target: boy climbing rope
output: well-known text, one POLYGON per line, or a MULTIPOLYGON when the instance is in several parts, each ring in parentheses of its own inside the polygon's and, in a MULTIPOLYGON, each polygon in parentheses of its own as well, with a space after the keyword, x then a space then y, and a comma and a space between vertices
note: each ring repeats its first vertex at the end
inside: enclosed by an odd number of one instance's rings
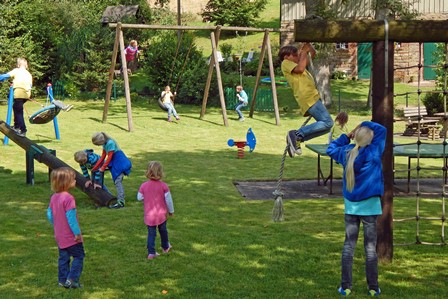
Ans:
POLYGON ((279 52, 279 56, 281 63, 281 69, 285 77, 292 89, 295 98, 298 103, 303 115, 312 117, 317 121, 309 125, 304 125, 297 130, 290 130, 287 135, 288 153, 291 158, 296 154, 301 155, 301 150, 300 143, 322 135, 328 133, 333 126, 333 121, 330 115, 321 100, 312 74, 305 68, 312 62, 308 60, 308 53, 310 53, 311 59, 316 55, 316 51, 310 43, 305 43, 299 51, 295 46, 288 45, 281 48, 279 52))

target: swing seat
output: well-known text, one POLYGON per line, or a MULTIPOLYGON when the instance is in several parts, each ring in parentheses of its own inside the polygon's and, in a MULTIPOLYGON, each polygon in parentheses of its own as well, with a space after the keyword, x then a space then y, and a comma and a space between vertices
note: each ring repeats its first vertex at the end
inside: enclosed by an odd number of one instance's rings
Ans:
POLYGON ((158 102, 159 107, 163 110, 166 111, 168 111, 167 107, 163 104, 162 97, 159 97, 157 102, 158 102))
POLYGON ((49 122, 55 118, 59 113, 61 110, 61 108, 57 107, 53 104, 50 105, 45 107, 36 112, 32 115, 30 116, 29 121, 32 124, 44 124, 49 122))

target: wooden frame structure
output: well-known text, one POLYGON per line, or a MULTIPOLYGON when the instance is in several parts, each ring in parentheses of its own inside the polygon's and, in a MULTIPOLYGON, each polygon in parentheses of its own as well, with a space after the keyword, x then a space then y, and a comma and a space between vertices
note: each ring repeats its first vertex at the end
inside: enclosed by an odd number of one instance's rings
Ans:
MULTIPOLYGON (((133 24, 110 23, 108 27, 116 28, 116 36, 112 55, 112 59, 106 91, 106 95, 102 121, 106 123, 110 100, 116 62, 119 49, 124 49, 125 47, 123 36, 123 29, 129 28, 138 29, 169 30, 207 30, 211 31, 210 36, 211 40, 212 54, 210 61, 208 75, 203 98, 200 119, 204 117, 214 68, 216 71, 220 100, 224 125, 229 126, 228 122, 223 88, 219 63, 215 63, 218 59, 217 49, 221 31, 225 30, 230 31, 264 32, 264 36, 257 73, 255 85, 250 110, 249 117, 253 117, 257 91, 259 85, 262 67, 266 53, 268 58, 272 92, 276 124, 279 125, 280 121, 275 80, 275 75, 273 65, 273 60, 269 35, 269 32, 279 32, 285 30, 275 29, 264 29, 248 27, 238 27, 208 26, 204 27, 198 26, 169 26, 155 25, 133 24)), ((129 84, 129 80, 125 55, 124 51, 120 51, 120 56, 124 81, 126 104, 128 123, 128 130, 133 131, 132 113, 129 84)))
POLYGON ((294 30, 296 42, 373 42, 372 55, 372 111, 372 120, 385 126, 387 130, 386 148, 383 157, 383 168, 385 187, 382 203, 383 213, 378 222, 378 240, 377 245, 378 257, 384 261, 391 261, 393 256, 393 131, 393 115, 394 111, 393 102, 394 96, 393 85, 388 82, 393 82, 394 64, 394 42, 448 42, 448 20, 407 20, 353 20, 331 21, 320 19, 307 19, 305 20, 296 20, 294 30))

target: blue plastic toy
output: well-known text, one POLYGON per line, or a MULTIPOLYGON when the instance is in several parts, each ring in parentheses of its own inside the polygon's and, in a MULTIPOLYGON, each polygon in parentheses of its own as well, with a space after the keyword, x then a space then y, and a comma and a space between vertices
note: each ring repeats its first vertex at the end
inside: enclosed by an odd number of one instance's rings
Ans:
POLYGON ((227 143, 230 147, 234 146, 236 145, 238 149, 238 158, 244 158, 244 147, 247 146, 249 147, 249 152, 253 152, 255 148, 256 144, 256 139, 254 134, 251 128, 249 128, 246 135, 246 141, 234 141, 233 139, 229 139, 227 143))

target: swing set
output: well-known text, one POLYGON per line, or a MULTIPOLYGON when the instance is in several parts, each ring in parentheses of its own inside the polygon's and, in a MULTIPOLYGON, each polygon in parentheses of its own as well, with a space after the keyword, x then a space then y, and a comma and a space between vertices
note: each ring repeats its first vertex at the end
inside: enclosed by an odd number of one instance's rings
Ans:
MULTIPOLYGON (((276 125, 280 125, 280 120, 277 97, 272 53, 269 35, 270 32, 280 32, 285 30, 272 28, 268 29, 264 29, 248 27, 202 26, 170 26, 156 25, 134 24, 109 23, 109 27, 116 29, 116 35, 109 73, 108 83, 106 89, 106 95, 102 121, 107 122, 108 111, 110 102, 112 88, 117 57, 119 50, 124 47, 123 29, 141 29, 164 30, 176 30, 180 31, 191 30, 206 30, 210 31, 212 54, 209 65, 208 76, 205 86, 200 115, 200 119, 203 119, 205 115, 207 102, 214 68, 215 68, 218 85, 219 95, 224 125, 229 126, 228 122, 225 102, 224 91, 222 84, 220 67, 218 61, 218 53, 217 49, 221 31, 225 30, 229 31, 264 32, 264 36, 262 45, 254 90, 251 103, 249 117, 253 117, 257 93, 260 82, 260 77, 264 59, 266 54, 268 56, 269 68, 271 83, 272 98, 274 103, 274 109, 276 125)), ((120 51, 120 56, 123 73, 128 124, 128 131, 133 132, 132 112, 130 95, 129 80, 126 61, 124 52, 120 51)), ((165 110, 162 106, 159 98, 158 103, 160 108, 165 110)), ((188 59, 188 53, 184 62, 183 69, 188 59)), ((180 39, 178 44, 180 46, 180 39)))
MULTIPOLYGON (((176 97, 181 78, 186 65, 193 45, 194 45, 194 40, 192 40, 190 44, 179 74, 174 93, 174 97, 176 97)), ((174 69, 178 56, 184 31, 181 32, 183 33, 179 36, 179 40, 177 44, 175 56, 173 60, 172 67, 171 65, 170 76, 167 84, 168 86, 171 84, 172 76, 173 78, 174 69)), ((157 101, 158 104, 161 109, 165 111, 168 111, 167 107, 163 104, 163 98, 164 97, 160 96, 157 101)))
MULTIPOLYGON (((30 99, 30 101, 37 104, 43 107, 29 116, 29 122, 32 124, 45 124, 51 121, 53 121, 54 128, 55 132, 55 138, 60 141, 60 135, 58 123, 57 116, 61 110, 69 111, 74 106, 70 105, 65 105, 61 102, 54 99, 52 85, 53 84, 49 83, 46 88, 47 92, 46 105, 39 104, 36 100, 30 99)), ((14 89, 11 83, 10 87, 8 99, 8 106, 7 113, 6 124, 10 125, 11 123, 13 103, 14 103, 14 89)), ((6 135, 3 141, 3 145, 8 145, 9 141, 8 135, 7 137, 6 135)), ((29 114, 26 108, 24 108, 27 114, 29 114)))

